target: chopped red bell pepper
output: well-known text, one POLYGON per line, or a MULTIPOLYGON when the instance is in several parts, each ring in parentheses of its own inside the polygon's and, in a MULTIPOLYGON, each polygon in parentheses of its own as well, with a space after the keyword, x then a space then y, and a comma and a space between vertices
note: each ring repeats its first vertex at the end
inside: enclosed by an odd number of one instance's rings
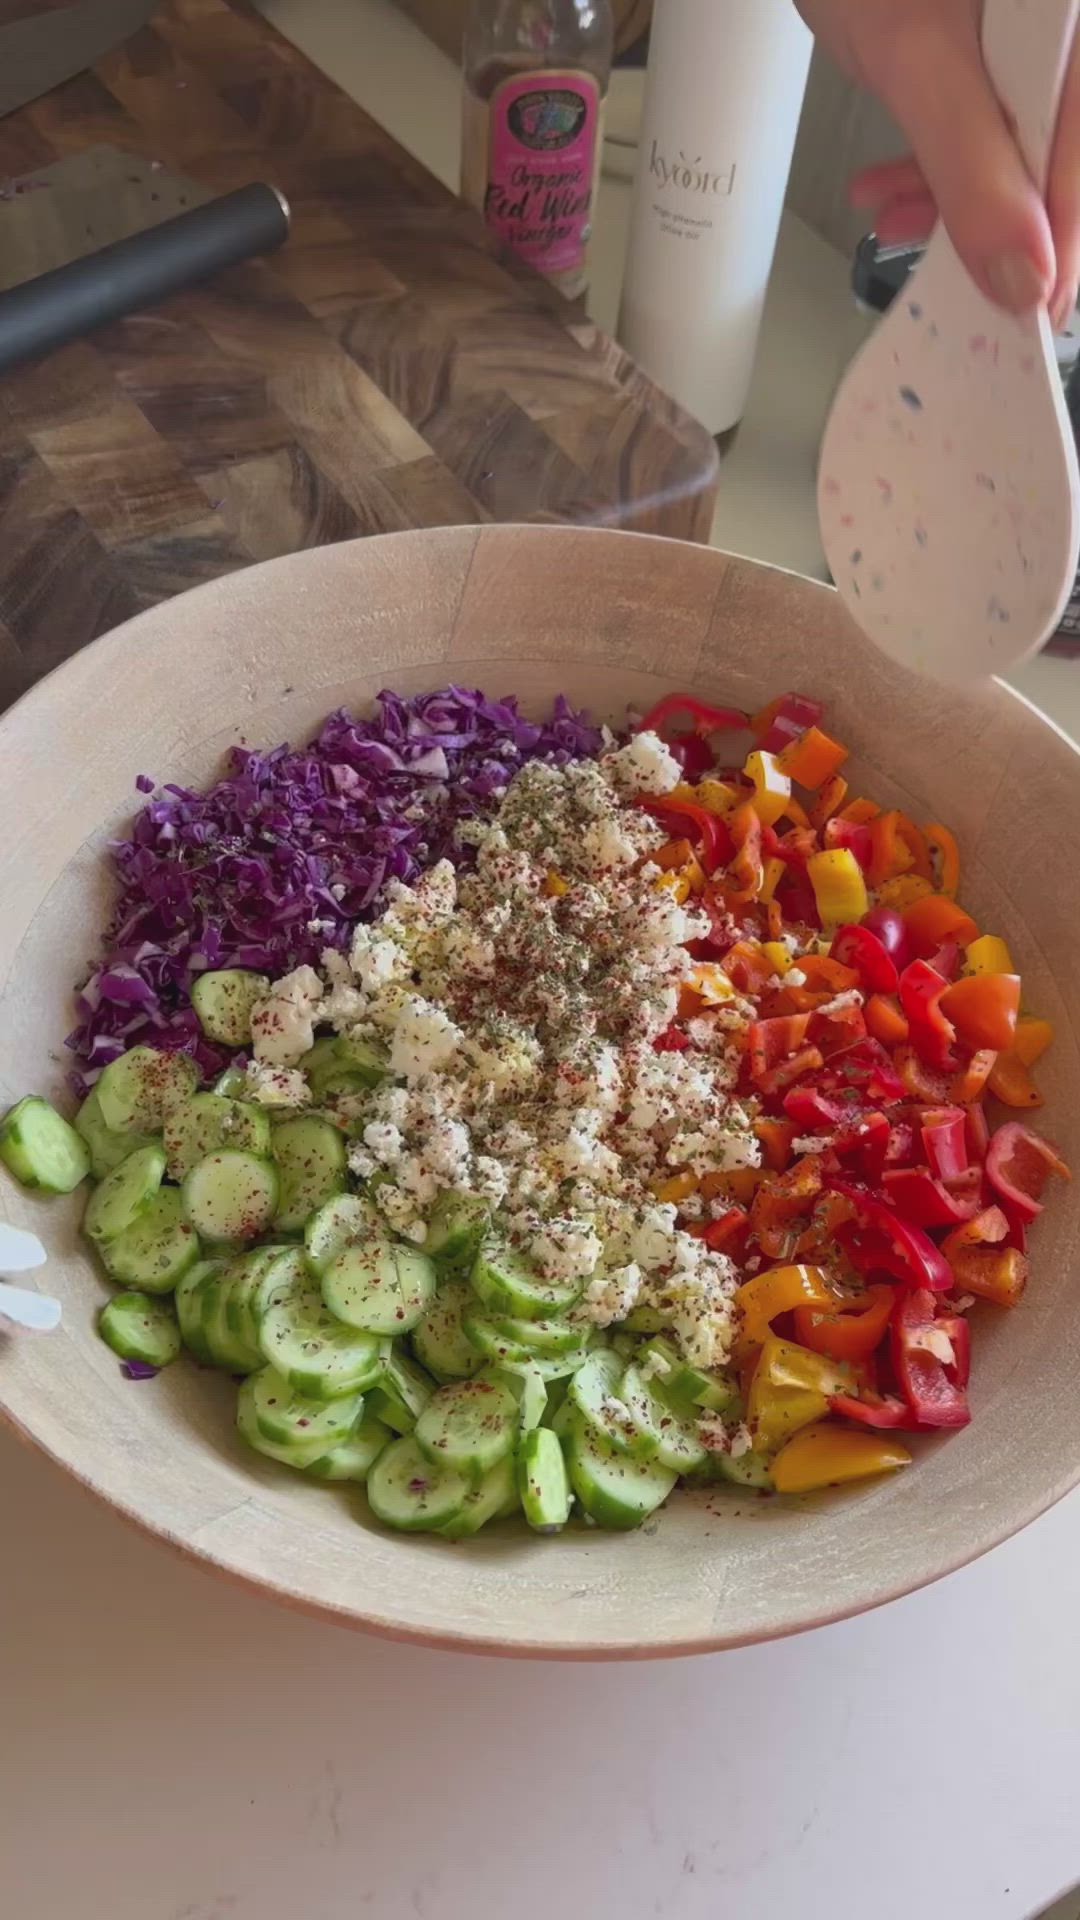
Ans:
POLYGON ((838 1229, 837 1237, 860 1272, 887 1272, 907 1287, 944 1292, 952 1287, 952 1275, 947 1261, 922 1229, 900 1218, 893 1207, 883 1198, 860 1185, 843 1179, 827 1178, 827 1188, 846 1197, 855 1208, 854 1227, 838 1229))
MULTIPOLYGON (((789 867, 787 874, 778 887, 776 899, 782 909, 784 921, 789 926, 805 927, 816 930, 821 924, 814 890, 804 870, 789 867)), ((779 849, 781 857, 787 857, 782 840, 779 849)))
POLYGON ((663 728, 674 716, 689 717, 698 733, 709 733, 734 730, 739 731, 748 729, 750 724, 749 716, 742 711, 708 704, 693 695, 675 692, 665 696, 646 713, 634 728, 635 732, 651 731, 663 735, 663 728))
POLYGON ((751 1023, 748 1034, 749 1065, 752 1077, 759 1082, 779 1064, 804 1047, 810 1015, 798 1014, 751 1023))
POLYGON ((866 1037, 845 1048, 832 1054, 825 1072, 818 1084, 825 1093, 846 1093, 849 1099, 857 1096, 874 1105, 887 1105, 903 1099, 905 1090, 884 1048, 870 1037, 866 1037))
POLYGON ((653 1040, 653 1050, 659 1053, 680 1053, 686 1051, 690 1045, 689 1036, 673 1023, 653 1040))
POLYGON ((840 1417, 877 1430, 909 1429, 913 1424, 912 1414, 906 1402, 894 1395, 880 1393, 867 1389, 858 1396, 844 1395, 832 1396, 829 1401, 830 1411, 840 1417))
POLYGON ((984 1107, 979 1102, 964 1108, 967 1150, 970 1160, 982 1165, 985 1160, 991 1138, 989 1124, 984 1107))
POLYGON ((868 913, 860 924, 866 930, 879 939, 892 959, 898 972, 914 957, 903 916, 893 907, 876 907, 868 913))
POLYGON ((924 1168, 913 1167, 886 1170, 883 1180, 884 1190, 891 1204, 895 1206, 905 1220, 924 1228, 933 1229, 956 1226, 978 1213, 981 1202, 981 1179, 978 1170, 974 1170, 976 1186, 972 1193, 953 1192, 924 1168))
POLYGON ((704 1226, 700 1236, 710 1251, 731 1253, 737 1258, 741 1255, 750 1226, 749 1212, 744 1208, 736 1206, 727 1210, 723 1215, 704 1226))
POLYGON ((839 927, 831 945, 830 954, 833 959, 856 972, 861 990, 867 994, 879 993, 897 994, 899 978, 897 968, 881 940, 863 925, 839 927))
POLYGON ((1050 1144, 1020 1122, 1009 1122, 998 1129, 991 1140, 986 1160, 986 1172, 1009 1217, 1013 1214, 1022 1222, 1032 1221, 1042 1209, 1041 1193, 1051 1173, 1067 1179, 1071 1177, 1068 1168, 1050 1144))
POLYGON ((822 844, 826 850, 842 848, 850 851, 864 874, 869 872, 873 856, 873 846, 871 830, 868 825, 834 817, 826 822, 822 836, 822 844))
POLYGON ((689 784, 695 784, 712 770, 714 763, 714 753, 706 737, 698 733, 677 733, 667 739, 666 744, 682 770, 684 777, 689 784))
POLYGON ((960 948, 956 940, 947 938, 928 958, 929 964, 948 984, 954 982, 959 968, 960 948))
POLYGON ((751 727, 755 734, 757 749, 775 754, 781 751, 822 718, 824 710, 822 703, 793 692, 782 696, 752 718, 751 727))
POLYGON ((898 1119, 891 1124, 886 1154, 886 1166, 897 1167, 910 1166, 914 1164, 916 1148, 916 1129, 914 1124, 908 1120, 898 1119))
POLYGON ((942 996, 948 991, 948 983, 925 960, 917 959, 908 965, 899 977, 899 994, 902 1008, 909 1022, 911 1044, 922 1059, 933 1068, 944 1070, 954 1065, 955 1029, 941 1011, 942 996))
POLYGON ((894 1372, 910 1412, 921 1429, 954 1428, 968 1424, 971 1416, 966 1391, 969 1349, 963 1341, 958 1343, 952 1322, 960 1316, 948 1316, 944 1325, 938 1325, 933 1292, 925 1288, 917 1288, 899 1297, 891 1326, 891 1350, 894 1372), (947 1342, 949 1357, 941 1350, 947 1342))
POLYGON ((694 802, 673 796, 638 795, 637 804, 659 821, 675 838, 686 830, 687 824, 696 830, 699 861, 706 874, 711 874, 730 859, 733 850, 731 837, 721 818, 694 802))
POLYGON ((949 1107, 927 1109, 921 1116, 921 1138, 927 1161, 935 1178, 947 1182, 967 1170, 970 1160, 967 1137, 967 1114, 965 1109, 949 1107))
POLYGON ((832 1130, 841 1125, 846 1125, 850 1117, 850 1108, 846 1103, 829 1097, 812 1087, 794 1087, 785 1094, 783 1103, 785 1114, 807 1134, 818 1128, 832 1130))

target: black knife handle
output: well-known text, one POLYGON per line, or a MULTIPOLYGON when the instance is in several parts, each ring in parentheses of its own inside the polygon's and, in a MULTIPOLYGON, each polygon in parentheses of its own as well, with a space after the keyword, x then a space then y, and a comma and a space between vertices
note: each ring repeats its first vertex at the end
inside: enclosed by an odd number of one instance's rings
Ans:
POLYGON ((274 250, 287 239, 290 215, 286 199, 268 184, 254 183, 0 293, 0 373, 81 337, 97 327, 159 301, 249 257, 274 250))

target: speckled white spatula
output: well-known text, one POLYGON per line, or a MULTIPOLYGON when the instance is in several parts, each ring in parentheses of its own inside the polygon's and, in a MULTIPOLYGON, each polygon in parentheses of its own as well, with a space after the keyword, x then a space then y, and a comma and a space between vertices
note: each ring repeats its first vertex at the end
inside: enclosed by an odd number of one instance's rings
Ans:
MULTIPOLYGON (((1059 623, 1075 577, 1080 546, 1080 474, 1046 311, 1017 318, 1002 313, 976 288, 940 224, 918 269, 845 378, 826 429, 819 471, 819 513, 825 550, 836 585, 864 632, 894 659, 945 681, 1005 672, 1037 651, 1059 623)), ((986 0, 983 37, 987 66, 1039 189, 1044 192, 1064 79, 1080 12, 1080 0, 986 0)))

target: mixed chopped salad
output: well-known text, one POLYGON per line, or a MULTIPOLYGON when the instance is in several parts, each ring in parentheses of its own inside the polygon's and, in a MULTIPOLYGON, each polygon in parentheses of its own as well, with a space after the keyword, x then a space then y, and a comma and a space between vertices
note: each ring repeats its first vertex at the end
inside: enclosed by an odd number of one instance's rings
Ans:
POLYGON ((370 1511, 386 1525, 462 1537, 519 1508, 537 1531, 560 1531, 576 1505, 593 1524, 629 1529, 657 1510, 680 1480, 793 1494, 885 1474, 911 1463, 905 1436, 967 1424, 973 1305, 1017 1306, 1028 1278, 1026 1236, 1061 1157, 1017 1115, 1042 1104, 1031 1070, 1054 1036, 1026 1006, 1007 946, 959 905, 960 855, 952 833, 851 793, 819 702, 789 693, 753 717, 674 693, 617 738, 560 702, 543 726, 480 694, 452 688, 411 701, 386 693, 371 722, 335 714, 309 749, 235 753, 227 777, 207 793, 156 790, 114 859, 123 889, 102 959, 82 987, 75 1048, 82 1101, 72 1125, 36 1095, 19 1102, 0 1126, 0 1157, 26 1183, 62 1193, 93 1179, 83 1229, 114 1286, 99 1329, 134 1378, 152 1376, 182 1353, 240 1376, 237 1428, 253 1449, 312 1478, 365 1482, 370 1511))

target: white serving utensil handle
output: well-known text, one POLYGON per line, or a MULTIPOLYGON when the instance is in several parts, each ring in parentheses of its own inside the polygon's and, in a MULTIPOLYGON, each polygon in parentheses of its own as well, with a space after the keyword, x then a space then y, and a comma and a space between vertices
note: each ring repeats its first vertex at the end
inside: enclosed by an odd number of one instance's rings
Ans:
POLYGON ((20 1273, 38 1268, 46 1263, 47 1256, 41 1241, 32 1233, 0 1222, 0 1274, 20 1273))
POLYGON ((26 1329, 45 1332, 52 1331, 60 1324, 62 1310, 60 1302, 48 1296, 0 1281, 0 1321, 6 1320, 26 1329))

